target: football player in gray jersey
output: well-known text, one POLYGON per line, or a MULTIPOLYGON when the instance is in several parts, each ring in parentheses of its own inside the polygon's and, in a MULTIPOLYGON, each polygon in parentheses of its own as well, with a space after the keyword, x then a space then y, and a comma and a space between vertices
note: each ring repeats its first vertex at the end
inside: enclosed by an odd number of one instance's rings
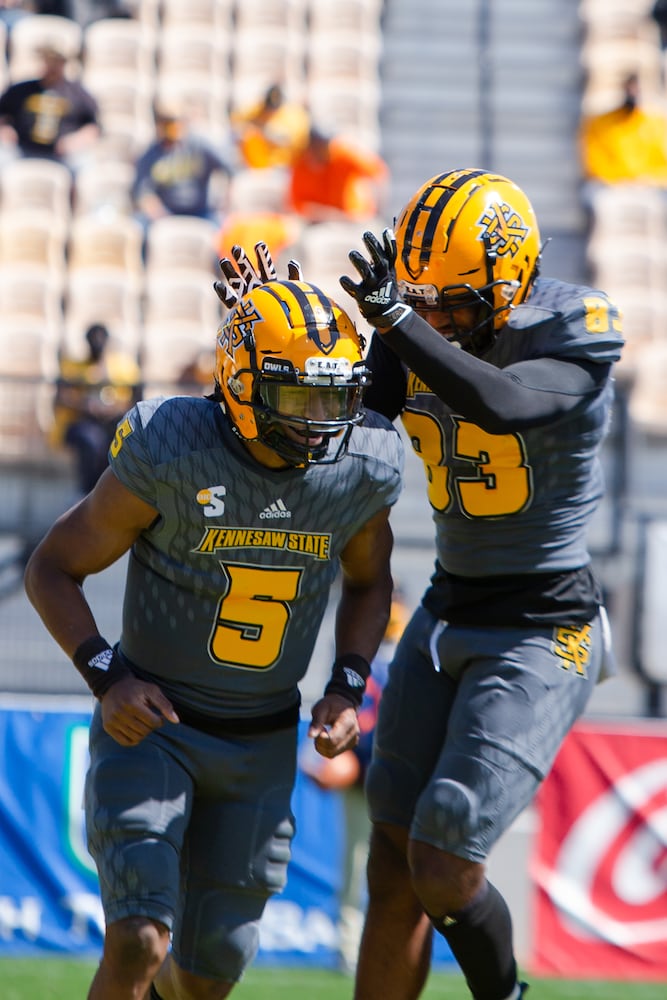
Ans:
POLYGON ((609 652, 607 621, 586 543, 586 531, 603 489, 599 455, 612 408, 612 368, 623 346, 618 312, 603 291, 538 277, 540 237, 534 211, 526 195, 508 179, 482 170, 460 169, 434 177, 421 186, 399 216, 396 232, 363 236, 368 254, 349 253, 359 277, 340 279, 375 330, 367 359, 373 378, 367 404, 392 419, 399 415, 424 467, 436 538, 435 573, 399 644, 383 696, 367 790, 373 822, 369 863, 370 900, 358 965, 357 1000, 410 1000, 419 996, 429 969, 433 927, 446 938, 475 1000, 518 1000, 528 989, 517 974, 510 914, 502 895, 487 881, 485 862, 492 845, 533 798, 567 732, 584 709, 609 652))
POLYGON ((322 696, 313 707, 308 733, 318 752, 330 758, 355 745, 359 735, 357 715, 372 661, 386 628, 391 599, 389 510, 400 492, 403 455, 400 438, 390 421, 362 407, 368 376, 361 339, 348 316, 318 288, 303 281, 298 264, 290 262, 287 281, 278 280, 266 245, 256 244, 256 266, 239 246, 221 263, 224 277, 215 288, 228 310, 216 337, 215 392, 207 398, 173 397, 141 401, 120 420, 110 451, 110 465, 91 493, 59 519, 37 547, 26 570, 26 591, 51 634, 73 661, 98 701, 92 721, 85 804, 88 845, 97 865, 106 924, 103 956, 90 988, 90 1000, 218 1000, 228 995, 257 951, 259 921, 268 897, 284 888, 294 828, 290 804, 295 776, 300 682, 306 672, 336 574, 341 573, 341 590, 335 626, 335 662, 322 696), (130 551, 120 641, 113 647, 101 636, 83 590, 84 580, 130 551))

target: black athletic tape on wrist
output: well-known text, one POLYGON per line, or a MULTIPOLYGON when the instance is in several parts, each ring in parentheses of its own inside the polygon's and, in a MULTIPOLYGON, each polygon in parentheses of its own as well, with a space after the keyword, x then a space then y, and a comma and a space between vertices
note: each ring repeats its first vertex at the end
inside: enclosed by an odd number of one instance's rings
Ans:
POLYGON ((124 677, 133 675, 131 670, 123 664, 115 651, 102 636, 94 635, 83 641, 72 656, 73 663, 85 681, 96 698, 101 699, 111 686, 124 677))
POLYGON ((357 708, 361 706, 367 681, 371 673, 371 666, 365 658, 358 654, 350 653, 337 657, 332 668, 331 677, 325 688, 324 694, 338 694, 351 700, 357 708))

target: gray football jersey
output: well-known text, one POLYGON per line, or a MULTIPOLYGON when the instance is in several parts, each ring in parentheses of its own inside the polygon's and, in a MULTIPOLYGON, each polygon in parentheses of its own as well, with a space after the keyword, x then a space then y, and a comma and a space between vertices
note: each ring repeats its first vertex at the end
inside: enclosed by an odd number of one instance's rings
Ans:
POLYGON ((153 525, 139 536, 130 552, 119 650, 169 695, 193 709, 217 715, 260 715, 282 710, 294 702, 297 685, 307 669, 344 546, 371 517, 396 501, 400 492, 403 456, 399 435, 387 419, 369 411, 363 424, 353 429, 347 453, 338 463, 274 471, 257 464, 235 438, 218 403, 190 396, 142 401, 129 412, 119 426, 110 454, 111 468, 124 485, 160 512, 153 525))
MULTIPOLYGON (((598 453, 609 423, 614 387, 610 378, 598 393, 582 399, 579 405, 556 422, 515 433, 491 434, 454 412, 410 371, 402 420, 419 456, 424 462, 436 531, 437 559, 448 573, 468 577, 562 571, 585 566, 589 561, 586 530, 605 486, 598 453)), ((618 360, 623 342, 618 311, 603 292, 550 279, 538 279, 528 304, 519 306, 483 360, 503 369, 527 359, 555 357, 605 363, 618 360)))

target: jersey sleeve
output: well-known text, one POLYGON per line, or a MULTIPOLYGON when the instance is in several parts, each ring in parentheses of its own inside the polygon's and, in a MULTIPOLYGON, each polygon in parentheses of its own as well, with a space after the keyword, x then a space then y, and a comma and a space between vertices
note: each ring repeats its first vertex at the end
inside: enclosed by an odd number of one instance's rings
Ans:
POLYGON ((372 382, 364 394, 364 406, 381 414, 393 422, 405 406, 407 380, 407 373, 399 357, 383 341, 381 336, 374 331, 366 359, 366 363, 371 373, 372 382))
POLYGON ((377 513, 380 509, 395 504, 401 493, 404 464, 404 448, 400 435, 392 423, 378 412, 371 410, 366 410, 363 424, 355 429, 350 445, 349 451, 363 460, 365 468, 364 479, 364 491, 369 493, 369 498, 365 501, 371 509, 367 512, 371 515, 377 513))
POLYGON ((612 364, 620 359, 623 345, 622 320, 618 307, 605 292, 583 286, 576 286, 553 280, 540 279, 529 304, 517 307, 511 315, 507 330, 519 336, 512 338, 516 344, 522 340, 528 346, 522 359, 545 356, 603 364, 612 364))
POLYGON ((140 401, 129 411, 120 423, 117 433, 109 453, 109 460, 112 471, 126 488, 152 506, 156 506, 157 496, 157 484, 154 470, 155 462, 151 455, 148 427, 152 415, 159 404, 160 400, 140 401))

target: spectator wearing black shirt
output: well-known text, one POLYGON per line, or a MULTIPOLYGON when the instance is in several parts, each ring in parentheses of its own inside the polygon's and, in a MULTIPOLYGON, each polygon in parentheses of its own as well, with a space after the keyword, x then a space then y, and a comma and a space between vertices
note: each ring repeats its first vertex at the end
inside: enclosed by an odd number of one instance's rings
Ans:
POLYGON ((40 77, 12 83, 0 96, 0 140, 17 154, 26 157, 41 157, 59 161, 75 170, 82 158, 93 147, 99 136, 98 109, 95 98, 77 81, 69 79, 66 74, 67 55, 56 40, 40 45, 38 52, 44 64, 40 77))

